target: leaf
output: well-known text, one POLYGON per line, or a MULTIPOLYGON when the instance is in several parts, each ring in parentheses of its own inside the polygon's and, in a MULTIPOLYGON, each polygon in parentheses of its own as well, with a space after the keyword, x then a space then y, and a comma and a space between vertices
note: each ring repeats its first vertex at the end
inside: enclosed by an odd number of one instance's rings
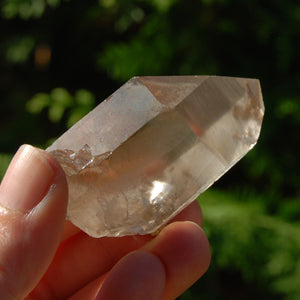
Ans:
POLYGON ((50 120, 55 123, 59 122, 62 118, 64 113, 64 107, 62 106, 57 105, 53 105, 49 108, 48 115, 50 120))
POLYGON ((94 95, 89 91, 84 89, 81 89, 76 92, 74 97, 77 103, 81 106, 90 108, 94 105, 95 99, 94 95))
POLYGON ((51 99, 49 95, 45 93, 38 93, 31 99, 27 102, 26 106, 26 110, 31 113, 33 114, 37 114, 41 112, 44 108, 48 107, 51 102, 51 99))
POLYGON ((27 61, 31 52, 32 52, 33 48, 35 44, 35 40, 31 37, 27 36, 24 37, 16 39, 8 45, 6 52, 6 58, 8 62, 15 63, 23 63, 27 61))
POLYGON ((7 169, 12 158, 12 155, 10 154, 4 153, 0 153, 0 182, 4 176, 5 173, 7 169))
POLYGON ((70 107, 73 103, 73 98, 69 92, 66 89, 62 88, 56 88, 51 91, 51 97, 53 101, 51 105, 60 106, 64 109, 70 107))

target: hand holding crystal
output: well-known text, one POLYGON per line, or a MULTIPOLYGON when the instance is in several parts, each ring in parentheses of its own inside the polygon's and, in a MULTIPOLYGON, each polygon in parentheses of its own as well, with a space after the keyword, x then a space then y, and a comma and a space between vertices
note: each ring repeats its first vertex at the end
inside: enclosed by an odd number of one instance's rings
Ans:
POLYGON ((148 235, 127 236, 114 238, 108 237, 97 239, 89 236, 67 221, 65 222, 68 196, 67 184, 64 173, 60 166, 50 154, 30 146, 22 146, 14 157, 0 186, 0 299, 16 299, 97 299, 175 299, 207 271, 210 260, 209 244, 201 228, 202 220, 201 210, 195 201, 184 210, 155 237, 148 235))

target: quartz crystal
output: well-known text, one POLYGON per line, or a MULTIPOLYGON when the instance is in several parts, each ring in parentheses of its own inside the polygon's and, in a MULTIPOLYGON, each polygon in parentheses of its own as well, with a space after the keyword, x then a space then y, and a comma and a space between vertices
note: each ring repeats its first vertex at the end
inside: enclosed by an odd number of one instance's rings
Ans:
POLYGON ((53 154, 62 166, 67 176, 69 191, 68 218, 74 224, 93 237, 110 236, 117 236, 152 233, 158 230, 212 184, 249 151, 256 143, 260 132, 264 111, 259 81, 255 79, 209 76, 170 76, 166 77, 135 77, 130 80, 60 137, 46 150, 53 154))

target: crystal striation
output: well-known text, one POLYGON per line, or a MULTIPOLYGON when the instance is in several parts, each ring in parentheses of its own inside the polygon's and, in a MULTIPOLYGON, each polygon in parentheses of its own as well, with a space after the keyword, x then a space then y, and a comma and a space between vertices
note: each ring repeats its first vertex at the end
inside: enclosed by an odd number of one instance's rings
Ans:
POLYGON ((69 191, 68 218, 74 224, 93 237, 144 234, 155 232, 183 209, 212 184, 249 151, 256 143, 260 132, 264 111, 259 81, 255 79, 250 79, 210 76, 171 76, 169 77, 135 77, 130 80, 76 124, 51 145, 47 150, 53 154, 62 166, 67 176, 69 191))

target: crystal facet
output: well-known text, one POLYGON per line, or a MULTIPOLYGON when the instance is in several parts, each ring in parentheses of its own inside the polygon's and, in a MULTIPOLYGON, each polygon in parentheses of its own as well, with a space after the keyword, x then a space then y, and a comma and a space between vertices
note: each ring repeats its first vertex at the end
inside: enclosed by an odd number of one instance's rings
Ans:
POLYGON ((250 79, 210 76, 173 76, 169 77, 135 77, 130 80, 65 133, 46 150, 55 156, 65 170, 69 187, 68 217, 74 224, 93 237, 110 236, 118 236, 134 234, 147 234, 157 230, 189 204, 220 177, 254 146, 259 136, 264 112, 264 108, 259 81, 255 79, 250 79))

